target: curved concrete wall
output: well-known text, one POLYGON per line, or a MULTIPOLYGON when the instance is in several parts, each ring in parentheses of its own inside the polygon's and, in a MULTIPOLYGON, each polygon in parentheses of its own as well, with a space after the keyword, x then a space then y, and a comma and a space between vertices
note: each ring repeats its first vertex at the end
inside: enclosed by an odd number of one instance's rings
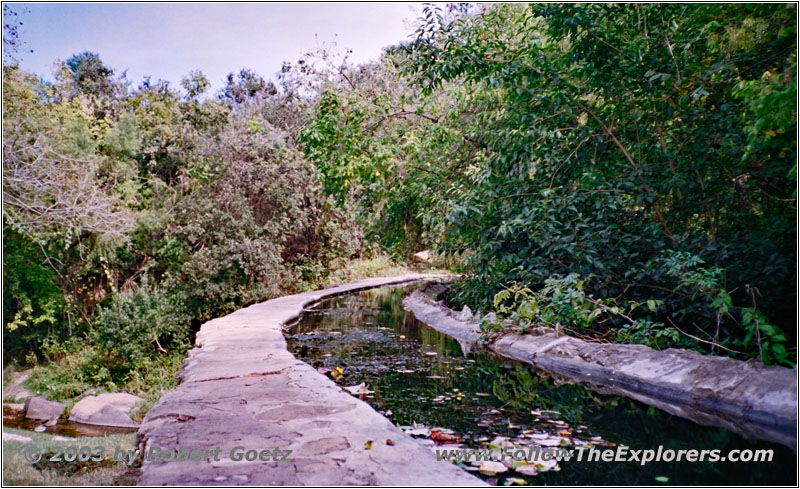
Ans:
POLYGON ((481 480, 450 464, 437 461, 433 452, 406 435, 366 403, 345 392, 334 382, 288 352, 282 331, 284 324, 297 317, 307 305, 333 295, 434 277, 429 275, 409 275, 397 277, 369 279, 335 288, 278 298, 248 307, 204 324, 197 335, 197 348, 191 350, 179 374, 180 384, 147 413, 139 431, 139 447, 147 457, 151 450, 194 450, 213 451, 220 446, 219 460, 177 462, 145 459, 138 482, 142 485, 455 485, 485 485, 481 480), (231 461, 228 455, 237 445, 249 450, 291 450, 290 461, 231 461))

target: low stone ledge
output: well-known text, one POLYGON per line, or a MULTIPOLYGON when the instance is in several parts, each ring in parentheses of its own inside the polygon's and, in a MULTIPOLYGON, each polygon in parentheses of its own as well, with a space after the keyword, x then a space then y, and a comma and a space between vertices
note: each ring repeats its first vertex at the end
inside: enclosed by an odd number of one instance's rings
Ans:
MULTIPOLYGON (((797 370, 776 366, 769 366, 680 349, 654 350, 644 345, 631 345, 591 343, 568 336, 558 336, 553 332, 538 331, 539 334, 520 335, 508 334, 485 346, 501 356, 527 363, 561 380, 581 384, 601 393, 625 396, 704 425, 720 426, 747 437, 780 443, 795 450, 797 441, 797 370)), ((459 321, 455 312, 432 298, 430 293, 415 292, 404 299, 403 305, 421 320, 435 329, 459 339, 470 338, 477 342, 479 326, 475 321, 459 321)))

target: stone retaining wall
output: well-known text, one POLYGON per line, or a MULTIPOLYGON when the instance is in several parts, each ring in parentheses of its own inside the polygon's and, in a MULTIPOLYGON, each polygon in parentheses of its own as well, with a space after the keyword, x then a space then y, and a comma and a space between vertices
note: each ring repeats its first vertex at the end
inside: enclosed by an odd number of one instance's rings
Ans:
MULTIPOLYGON (((755 361, 747 362, 680 349, 657 351, 643 345, 589 343, 569 336, 557 336, 552 330, 541 328, 536 334, 516 335, 510 333, 485 346, 499 355, 527 363, 542 371, 565 381, 582 384, 600 393, 625 396, 704 425, 720 426, 747 437, 781 443, 796 451, 797 439, 797 370, 778 366, 766 366, 755 361)), ((478 322, 458 320, 457 314, 431 296, 434 287, 426 292, 416 291, 404 299, 404 306, 430 326, 463 342, 476 343, 480 336, 478 322)))

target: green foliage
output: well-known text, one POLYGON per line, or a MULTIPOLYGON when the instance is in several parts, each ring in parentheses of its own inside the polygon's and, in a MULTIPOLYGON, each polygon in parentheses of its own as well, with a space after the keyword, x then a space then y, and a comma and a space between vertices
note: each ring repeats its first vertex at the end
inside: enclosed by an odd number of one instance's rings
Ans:
POLYGON ((314 169, 300 155, 285 143, 280 132, 265 123, 262 131, 244 131, 243 126, 249 122, 245 117, 236 117, 231 128, 220 135, 220 144, 210 149, 205 158, 215 164, 207 182, 182 200, 166 236, 180 247, 175 264, 167 269, 168 283, 180 291, 187 307, 198 319, 208 319, 228 312, 237 307, 275 296, 295 280, 294 265, 309 280, 335 258, 351 256, 359 247, 359 233, 349 225, 345 216, 321 199, 314 169))
POLYGON ((5 351, 18 352, 22 349, 34 349, 40 346, 41 340, 49 335, 65 333, 60 330, 66 302, 64 294, 58 285, 57 276, 53 269, 43 263, 42 250, 28 238, 9 228, 4 225, 3 242, 3 304, 4 324, 3 337, 5 351))
MULTIPOLYGON (((628 329, 622 336, 665 345, 678 343, 676 331, 652 326, 674 320, 712 344, 739 345, 746 334, 731 308, 749 302, 744 285, 771 291, 758 308, 788 331, 795 324, 796 203, 794 190, 796 114, 795 7, 784 5, 581 5, 537 4, 529 5, 492 5, 480 14, 447 19, 431 5, 425 12, 403 68, 431 98, 444 91, 459 98, 451 110, 436 115, 459 131, 448 141, 466 140, 474 156, 458 170, 437 181, 445 209, 441 252, 464 256, 467 276, 455 294, 455 301, 486 308, 505 284, 517 282, 535 291, 552 275, 594 277, 586 286, 593 297, 640 303, 649 299, 664 302, 646 323, 632 323, 619 316, 609 327, 628 329), (709 265, 677 273, 662 258, 669 252, 685 252, 702 258, 709 265), (449 88, 455 83, 463 87, 460 93, 449 88)), ((748 345, 746 355, 758 355, 755 345, 748 345)))
POLYGON ((103 366, 101 353, 94 347, 83 347, 75 342, 63 343, 49 343, 44 350, 44 355, 47 363, 34 369, 26 383, 28 387, 50 399, 57 399, 66 400, 74 397, 93 387, 101 387, 112 391, 116 389, 116 385, 112 380, 109 370, 103 366))
POLYGON ((439 207, 432 188, 437 172, 426 159, 431 142, 427 136, 439 121, 426 113, 425 101, 398 75, 399 55, 386 55, 381 61, 356 68, 345 64, 327 68, 341 81, 341 85, 328 82, 323 85, 306 123, 299 132, 297 139, 307 157, 319 170, 326 194, 335 197, 339 205, 352 207, 369 240, 378 243, 389 252, 405 258, 416 252, 429 247, 433 243, 432 223, 424 218, 426 210, 439 207))
POLYGON ((496 294, 493 301, 494 309, 504 315, 509 314, 512 320, 519 321, 523 330, 533 325, 540 325, 552 327, 559 325, 574 325, 581 328, 587 328, 597 317, 605 312, 619 313, 619 307, 608 307, 605 302, 594 300, 586 295, 584 291, 584 280, 580 280, 577 274, 571 274, 563 278, 553 277, 547 279, 543 288, 535 293, 530 289, 516 284, 496 294), (504 304, 512 298, 511 306, 504 304))
MULTIPOLYGON (((208 79, 199 71, 188 73, 178 88, 147 78, 135 88, 89 51, 62 62, 54 82, 44 82, 10 61, 3 67, 3 117, 4 351, 38 366, 42 387, 66 397, 89 385, 125 384, 144 391, 149 381, 164 389, 188 342, 190 325, 279 294, 373 273, 429 248, 462 275, 448 301, 486 311, 495 307, 503 319, 490 326, 503 329, 510 318, 523 330, 544 324, 611 341, 639 342, 658 348, 678 346, 790 366, 796 359, 796 6, 789 4, 496 4, 481 6, 426 7, 414 40, 387 49, 380 60, 356 66, 323 51, 285 65, 272 82, 247 69, 231 74, 221 92, 208 96, 208 79), (67 374, 56 374, 55 362, 68 364, 67 374)), ((20 44, 12 23, 3 41, 13 54, 20 44)))
POLYGON ((123 292, 113 295, 108 305, 100 307, 95 322, 95 341, 113 378, 117 379, 121 378, 130 371, 137 370, 144 362, 173 349, 183 351, 188 347, 189 323, 191 318, 176 301, 174 297, 170 297, 164 292, 144 284, 129 292, 123 292))
POLYGON ((780 328, 774 325, 768 323, 767 319, 761 312, 754 308, 742 308, 742 324, 748 332, 743 342, 745 347, 751 347, 755 342, 758 346, 759 355, 766 364, 784 364, 792 367, 796 362, 795 357, 789 354, 785 344, 787 340, 786 336, 780 328))
POLYGON ((613 335, 616 340, 631 343, 642 343, 657 349, 680 343, 681 337, 676 329, 651 320, 647 314, 651 314, 663 305, 663 301, 652 299, 639 303, 632 301, 624 303, 613 298, 597 299, 585 293, 586 280, 573 273, 564 277, 551 277, 546 280, 543 287, 535 292, 528 288, 515 283, 494 295, 493 307, 501 316, 510 319, 518 332, 527 332, 530 328, 543 326, 570 331, 580 335, 581 330, 591 329, 601 331, 606 323, 620 317, 624 323, 618 327, 613 335), (636 318, 631 316, 636 309, 646 316, 636 318), (576 332, 573 328, 580 328, 576 332))

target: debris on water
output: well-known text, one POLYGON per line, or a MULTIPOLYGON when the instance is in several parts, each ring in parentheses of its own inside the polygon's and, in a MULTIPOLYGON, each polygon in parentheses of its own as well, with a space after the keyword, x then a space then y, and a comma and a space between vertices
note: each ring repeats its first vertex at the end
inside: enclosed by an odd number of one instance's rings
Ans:
POLYGON ((459 442, 461 441, 461 437, 454 435, 446 433, 441 429, 433 429, 430 433, 430 438, 436 442, 442 443, 459 442))
POLYGON ((480 473, 491 476, 508 471, 508 467, 506 467, 504 463, 493 461, 483 461, 479 467, 480 473))
POLYGON ((523 464, 515 467, 515 471, 523 475, 531 477, 537 476, 539 472, 535 466, 531 464, 523 464))
POLYGON ((413 429, 406 432, 408 435, 413 436, 428 436, 430 432, 429 429, 425 428, 416 428, 418 429, 413 429))
MULTIPOLYGON (((514 372, 514 366, 485 352, 471 352, 467 358, 461 344, 429 328, 402 309, 402 290, 377 289, 373 291, 334 298, 309 311, 287 333, 287 342, 291 351, 318 370, 334 379, 346 390, 368 402, 419 444, 431 450, 488 450, 492 452, 512 447, 526 451, 557 450, 561 447, 616 446, 594 432, 646 449, 651 438, 642 437, 640 417, 629 408, 624 412, 616 408, 616 401, 605 409, 605 398, 597 398, 538 376, 531 370, 524 370, 528 377, 521 377, 514 372)), ((635 464, 610 471, 599 464, 576 464, 539 458, 534 460, 508 460, 486 464, 487 460, 465 460, 457 464, 492 485, 563 485, 592 483, 632 485, 649 479, 653 484, 699 482, 714 486, 723 481, 782 481, 784 477, 764 476, 775 472, 761 472, 753 476, 708 475, 686 465, 668 476, 658 474, 656 466, 643 468, 635 464)), ((697 440, 683 433, 696 433, 701 429, 676 431, 680 423, 661 416, 657 429, 669 431, 669 440, 697 440)), ((375 448, 373 443, 394 447, 394 440, 380 439, 364 443, 365 449, 375 448)), ((648 427, 656 427, 651 415, 643 423, 648 427)))
POLYGON ((354 395, 364 395, 373 393, 373 391, 369 390, 365 383, 362 383, 354 386, 344 387, 344 389, 354 395))

